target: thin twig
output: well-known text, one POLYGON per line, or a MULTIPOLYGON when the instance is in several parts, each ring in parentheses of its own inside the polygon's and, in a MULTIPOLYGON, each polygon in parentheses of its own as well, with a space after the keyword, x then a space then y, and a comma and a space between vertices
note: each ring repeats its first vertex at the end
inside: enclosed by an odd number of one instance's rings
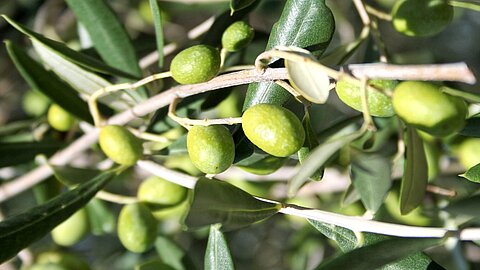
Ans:
POLYGON ((112 202, 118 204, 130 204, 138 202, 138 200, 136 197, 132 197, 116 194, 104 191, 100 191, 94 196, 97 198, 105 201, 112 202))

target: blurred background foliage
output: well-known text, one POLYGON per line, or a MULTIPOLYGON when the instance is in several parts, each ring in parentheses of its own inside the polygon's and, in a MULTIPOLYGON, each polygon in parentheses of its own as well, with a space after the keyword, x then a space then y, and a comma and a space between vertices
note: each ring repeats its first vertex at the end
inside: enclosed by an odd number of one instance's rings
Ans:
MULTIPOLYGON (((237 269, 310 269, 318 264, 322 259, 336 253, 337 246, 309 225, 305 220, 281 215, 277 215, 268 220, 241 230, 225 233, 237 269)), ((182 206, 178 206, 177 212, 162 220, 161 231, 165 238, 156 242, 156 248, 144 254, 136 254, 125 251, 113 231, 114 225, 95 235, 91 235, 74 247, 66 248, 56 247, 48 236, 31 246, 32 253, 62 249, 79 255, 89 262, 93 269, 131 269, 140 262, 158 255, 178 262, 190 262, 177 269, 189 269, 192 264, 201 269, 209 231, 187 232, 181 230, 177 215, 182 213, 182 206)), ((455 18, 445 31, 431 38, 412 38, 403 36, 395 31, 389 23, 380 21, 379 26, 381 35, 393 63, 412 64, 442 63, 464 61, 475 70, 480 71, 480 17, 477 12, 455 8, 455 18)), ((81 43, 75 18, 63 0, 0 0, 0 12, 46 36, 66 43, 73 48, 94 54, 86 45, 81 43)), ((188 31, 212 16, 216 16, 229 9, 228 1, 159 1, 164 21, 165 43, 185 41, 188 31)), ((349 159, 348 149, 343 149, 332 162, 338 172, 336 184, 335 180, 324 189, 320 186, 304 191, 293 202, 302 205, 352 215, 362 215, 365 210, 355 195, 344 191, 349 159)), ((140 58, 155 50, 154 28, 147 0, 109 0, 133 41, 140 58)), ((16 121, 32 119, 22 104, 23 97, 29 88, 14 67, 6 52, 3 48, 0 55, 0 126, 16 121)), ((270 30, 282 11, 284 0, 261 0, 259 6, 249 15, 249 21, 256 31, 255 41, 241 55, 237 55, 243 64, 252 64, 256 56, 264 49, 270 30)), ((360 32, 362 24, 351 1, 330 1, 326 2, 335 15, 336 27, 334 38, 326 54, 336 47, 353 41, 360 32)), ((406 216, 401 216, 398 211, 398 187, 395 185, 378 214, 381 220, 416 225, 440 225, 434 214, 428 212, 429 204, 434 205, 438 203, 434 197, 428 197, 425 206, 406 216)), ((312 117, 315 131, 320 132, 334 123, 357 114, 333 96, 326 105, 312 107, 312 117)), ((466 243, 458 250, 432 249, 429 254, 447 269, 457 269, 465 259, 480 267, 480 247, 473 243, 466 243)), ((42 196, 57 183, 53 178, 0 206, 5 215, 11 215, 42 201, 42 196)), ((286 198, 285 183, 281 181, 255 182, 246 182, 239 178, 230 180, 238 186, 255 195, 281 199, 286 198)), ((244 91, 236 91, 212 111, 207 111, 205 115, 217 115, 221 117, 236 116, 240 114, 244 91)), ((134 194, 140 180, 145 176, 131 169, 109 189, 124 194, 134 194)), ((460 197, 472 192, 474 184, 458 178, 454 173, 447 173, 435 179, 444 186, 454 188, 460 197)), ((377 61, 378 56, 373 47, 373 41, 368 39, 346 63, 365 63, 377 61)), ((29 48, 28 40, 7 24, 4 20, 0 20, 0 36, 2 40, 8 39, 29 48)), ((167 165, 194 174, 198 173, 181 155, 165 161, 167 165)), ((34 164, 25 164, 13 170, 0 169, 0 181, 20 175, 32 168, 34 164)), ((395 0, 372 0, 366 2, 382 10, 389 11, 395 0)), ((472 86, 452 83, 451 86, 467 91, 478 91, 478 84, 472 86)), ((147 75, 158 71, 158 67, 151 67, 143 72, 147 75)), ((117 214, 120 206, 104 203, 117 214)), ((34 125, 38 126, 45 118, 34 120, 34 125)), ((302 110, 298 105, 289 104, 293 109, 302 110)), ((171 59, 170 55, 166 60, 166 68, 171 59)), ((201 38, 190 43, 201 43, 201 38)), ((164 89, 172 82, 167 81, 164 89)), ((455 158, 445 157, 449 161, 455 158)), ((440 149, 440 154, 447 149, 440 149)))

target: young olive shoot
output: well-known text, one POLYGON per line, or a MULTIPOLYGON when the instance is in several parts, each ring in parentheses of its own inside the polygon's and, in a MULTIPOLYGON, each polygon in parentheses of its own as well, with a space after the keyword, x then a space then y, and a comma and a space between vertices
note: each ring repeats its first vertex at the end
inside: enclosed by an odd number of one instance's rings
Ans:
POLYGON ((143 153, 143 148, 141 140, 136 137, 126 128, 121 126, 114 125, 110 125, 102 128, 100 132, 99 139, 99 144, 105 155, 117 163, 123 165, 129 166, 133 165, 142 157, 143 153))
POLYGON ((196 167, 201 171, 207 174, 217 174, 222 172, 229 168, 232 164, 235 156, 235 145, 231 133, 226 127, 219 125, 213 125, 209 126, 194 126, 189 129, 187 137, 187 149, 191 160, 196 167))
POLYGON ((217 75, 220 67, 220 52, 216 48, 206 45, 196 45, 182 51, 175 56, 170 65, 170 71, 174 80, 181 84, 193 84, 205 82, 210 80, 217 75))
POLYGON ((287 157, 297 152, 303 145, 305 138, 305 132, 301 123, 297 116, 289 110, 277 105, 267 104, 258 104, 251 107, 245 111, 242 117, 242 127, 245 134, 249 140, 265 152, 277 157, 287 157))
POLYGON ((414 81, 407 81, 399 84, 395 89, 393 95, 393 106, 396 113, 406 124, 417 128, 436 137, 444 137, 460 130, 464 127, 467 114, 467 108, 465 102, 460 98, 442 92, 439 86, 431 83, 414 81))

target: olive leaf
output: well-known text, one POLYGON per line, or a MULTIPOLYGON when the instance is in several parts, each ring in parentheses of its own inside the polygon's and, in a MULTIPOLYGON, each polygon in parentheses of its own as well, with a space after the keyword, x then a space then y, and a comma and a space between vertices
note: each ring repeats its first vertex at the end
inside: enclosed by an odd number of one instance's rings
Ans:
POLYGON ((194 190, 193 200, 184 224, 191 229, 196 229, 204 226, 219 223, 223 224, 221 228, 224 231, 238 229, 267 218, 278 212, 281 207, 280 204, 266 202, 257 199, 248 193, 226 182, 218 180, 205 178, 202 178, 197 181, 194 190))
POLYGON ((469 137, 480 137, 480 115, 478 114, 475 115, 467 119, 466 122, 465 127, 458 133, 461 135, 469 137))
MULTIPOLYGON (((279 45, 284 46, 294 46, 308 49, 317 57, 323 53, 329 44, 335 29, 335 23, 333 15, 329 7, 325 4, 325 0, 288 0, 285 4, 283 11, 280 18, 275 24, 270 35, 266 50, 269 50, 279 45)), ((272 82, 256 83, 249 86, 243 108, 244 110, 256 104, 263 103, 282 104, 290 98, 290 94, 282 88, 272 82)))
POLYGON ((6 219, 0 222, 0 251, 0 263, 7 260, 32 243, 40 239, 86 204, 94 195, 106 185, 115 174, 116 170, 111 170, 103 173, 74 189, 60 195, 52 199, 46 203, 32 208, 26 211, 6 219))
POLYGON ((258 0, 230 0, 230 15, 232 15, 236 12, 240 10, 244 9, 250 6, 256 2, 258 0))
POLYGON ((9 41, 5 41, 8 53, 20 73, 31 87, 40 91, 64 109, 77 117, 90 123, 93 123, 87 104, 79 97, 76 91, 50 71, 46 70, 43 66, 30 57, 26 52, 9 41))
POLYGON ((62 142, 20 142, 6 143, 0 142, 0 168, 4 167, 17 165, 32 161, 36 155, 41 154, 48 156, 52 155, 54 153, 66 145, 62 142))
POLYGON ((404 173, 402 179, 400 195, 400 210, 402 215, 407 214, 420 205, 423 200, 428 181, 428 166, 423 143, 416 130, 411 127, 407 127, 406 140, 406 157, 404 173))
MULTIPOLYGON (((309 110, 305 108, 305 114, 302 120, 302 124, 305 131, 305 141, 303 146, 298 152, 298 157, 300 164, 303 164, 304 160, 307 158, 311 151, 319 145, 319 143, 316 135, 312 128, 309 110)), ((317 181, 321 180, 323 176, 324 170, 325 168, 321 167, 316 170, 313 175, 310 176, 310 179, 317 181)))
POLYGON ((180 247, 177 243, 170 239, 165 236, 157 236, 155 243, 155 248, 158 255, 162 262, 176 270, 193 270, 197 269, 191 258, 189 257, 187 252, 180 247))
POLYGON ((104 202, 98 199, 94 198, 86 205, 86 209, 89 219, 91 232, 95 235, 102 235, 115 232, 116 226, 116 220, 115 216, 111 210, 107 206, 104 202))
POLYGON ((474 195, 474 196, 461 199, 450 203, 446 206, 441 209, 454 215, 463 216, 474 217, 478 217, 480 214, 480 210, 478 206, 480 202, 480 195, 474 195))
POLYGON ((97 175, 101 172, 100 170, 92 169, 79 168, 68 166, 59 166, 49 165, 53 172, 55 178, 63 184, 67 186, 75 186, 84 183, 90 179, 97 175))
POLYGON ((149 0, 150 6, 151 11, 154 23, 156 41, 158 56, 158 65, 161 69, 163 66, 164 57, 163 52, 164 43, 163 26, 162 19, 160 9, 157 0, 149 0))
POLYGON ((465 178, 470 181, 476 183, 480 183, 480 164, 477 164, 469 169, 463 174, 460 175, 460 176, 465 178))
POLYGON ((227 270, 231 269, 231 270, 235 269, 226 240, 223 234, 220 230, 220 225, 211 225, 209 235, 205 257, 204 262, 204 269, 212 270, 223 269, 227 270))

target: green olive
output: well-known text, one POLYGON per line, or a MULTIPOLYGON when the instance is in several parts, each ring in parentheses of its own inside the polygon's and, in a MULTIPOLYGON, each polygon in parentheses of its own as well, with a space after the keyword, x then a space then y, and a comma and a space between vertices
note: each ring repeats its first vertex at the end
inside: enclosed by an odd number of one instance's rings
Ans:
POLYGON ((287 157, 298 151, 303 145, 305 138, 305 133, 302 125, 299 119, 290 111, 280 106, 271 104, 257 104, 247 109, 242 116, 242 128, 247 138, 254 144, 264 151, 274 156, 281 157, 287 157))
POLYGON ((137 193, 137 198, 141 201, 147 204, 152 208, 156 208, 155 206, 162 208, 174 206, 179 204, 186 198, 187 192, 186 188, 183 187, 156 176, 152 176, 144 180, 139 187, 137 193))
POLYGON ((157 235, 157 222, 155 218, 149 210, 148 207, 141 203, 134 203, 123 207, 119 215, 117 228, 118 236, 123 246, 130 251, 137 253, 141 253, 147 251, 153 244, 157 235))
POLYGON ((443 137, 449 135, 462 129, 465 124, 465 118, 467 114, 467 108, 465 103, 461 98, 452 96, 442 92, 439 86, 425 82, 409 81, 400 83, 395 89, 393 96, 393 106, 397 115, 407 124, 417 128, 437 137, 443 137))
POLYGON ((451 21, 453 17, 453 7, 449 4, 447 0, 402 0, 396 2, 396 3, 392 10, 392 22, 396 31, 408 36, 416 36, 423 37, 432 36, 440 32, 447 27, 447 26, 451 21))
POLYGON ((193 126, 189 131, 187 135, 187 149, 191 160, 196 167, 201 171, 208 174, 217 174, 223 172, 231 166, 233 162, 235 154, 235 145, 231 134, 227 128, 221 125, 213 125, 209 126, 193 126))
POLYGON ((173 59, 171 63, 170 69, 173 79, 181 84, 194 84, 208 81, 215 77, 219 70, 221 61, 219 51, 215 48, 205 45, 197 45, 186 49, 177 54, 173 59))
POLYGON ((480 163, 480 138, 469 138, 464 140, 460 143, 460 144, 457 150, 457 155, 461 164, 467 169, 469 169, 474 166, 480 163))
POLYGON ((72 128, 75 123, 75 119, 70 113, 66 111, 61 107, 55 104, 54 104, 49 107, 47 118, 48 118, 48 122, 50 126, 59 131, 65 132, 72 128))
POLYGON ((111 159, 117 163, 123 165, 133 165, 142 157, 143 151, 142 141, 132 134, 129 130, 124 127, 115 125, 110 125, 102 128, 100 132, 99 139, 99 144, 104 153, 111 159))
POLYGON ((254 36, 254 29, 250 25, 243 21, 238 21, 231 24, 224 32, 222 36, 222 45, 226 50, 231 52, 239 50, 247 46, 252 40, 254 36))
POLYGON ((90 268, 84 260, 77 256, 73 254, 63 252, 53 251, 46 251, 48 252, 43 252, 37 256, 36 260, 36 264, 42 265, 49 264, 54 264, 62 266, 66 269, 73 270, 89 270, 90 268))
MULTIPOLYGON (((337 82, 336 88, 336 92, 338 96, 345 104, 358 111, 363 111, 362 100, 362 96, 363 94, 360 85, 356 85, 345 80, 341 80, 337 82)), ((369 88, 367 97, 369 113, 373 116, 382 117, 389 117, 395 114, 393 108, 391 99, 383 93, 379 91, 371 90, 369 88)), ((396 87, 397 82, 388 80, 371 80, 370 85, 384 89, 392 89, 396 87)))
POLYGON ((23 109, 27 115, 31 116, 36 117, 43 115, 48 109, 51 103, 49 98, 40 92, 38 91, 30 90, 24 94, 22 101, 22 105, 23 109))
POLYGON ((51 232, 52 237, 55 243, 59 245, 66 246, 71 246, 77 243, 81 240, 88 234, 89 230, 89 223, 88 216, 86 211, 83 207, 75 213, 62 223, 53 229, 51 232))

